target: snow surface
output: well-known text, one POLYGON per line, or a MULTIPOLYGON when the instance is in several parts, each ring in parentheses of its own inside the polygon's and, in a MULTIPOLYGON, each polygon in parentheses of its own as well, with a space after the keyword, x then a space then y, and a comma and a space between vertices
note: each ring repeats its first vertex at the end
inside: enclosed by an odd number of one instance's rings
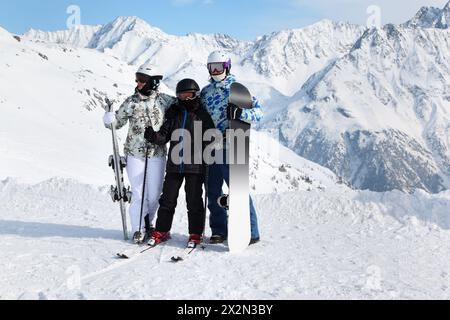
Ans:
POLYGON ((171 256, 180 252, 186 240, 187 225, 184 201, 180 201, 173 228, 174 239, 165 246, 156 248, 129 261, 117 260, 114 254, 132 246, 122 242, 119 208, 110 201, 105 188, 99 188, 69 180, 53 179, 36 185, 25 185, 10 179, 0 182, 0 240, 2 244, 2 258, 0 262, 0 299, 450 299, 449 251, 450 247, 450 192, 432 196, 421 191, 415 194, 358 192, 349 190, 321 191, 260 195, 255 198, 261 226, 262 242, 239 255, 231 255, 224 246, 209 246, 185 262, 176 265, 169 262, 171 256))
MULTIPOLYGON (((237 62, 235 72, 266 105, 266 121, 281 125, 282 139, 296 138, 300 128, 312 129, 318 113, 322 125, 336 133, 354 128, 372 130, 366 135, 351 134, 347 138, 363 148, 374 142, 399 139, 406 146, 433 141, 443 153, 433 155, 445 159, 449 141, 438 144, 448 136, 448 56, 439 51, 448 48, 448 30, 410 30, 406 27, 390 27, 364 32, 360 26, 324 21, 302 30, 287 30, 260 38, 254 42, 241 42, 224 35, 191 34, 184 37, 170 36, 135 17, 120 18, 104 26, 85 26, 64 32, 48 33, 32 30, 19 41, 0 27, 0 108, 3 120, 0 129, 0 239, 2 246, 0 265, 0 299, 370 299, 450 299, 450 191, 430 195, 423 191, 374 193, 349 189, 344 178, 282 146, 277 131, 252 131, 251 186, 260 220, 262 242, 239 255, 228 254, 226 246, 211 246, 178 266, 167 261, 185 245, 187 228, 185 201, 182 192, 174 223, 174 241, 129 261, 116 260, 115 254, 133 246, 123 242, 119 209, 106 192, 114 176, 105 163, 111 151, 110 133, 101 124, 103 112, 100 102, 106 95, 120 102, 133 92, 135 66, 152 56, 168 73, 161 90, 170 94, 176 82, 187 75, 205 74, 204 59, 211 49, 226 48, 237 62), (430 70, 426 83, 412 92, 408 91, 424 70, 430 70), (380 132, 388 126, 402 129, 414 138, 380 132), (415 110, 388 104, 397 99, 411 103, 415 110), (390 122, 384 126, 376 112, 367 106, 374 104, 390 122), (382 64, 391 57, 404 57, 405 52, 411 54, 396 64, 382 64), (403 40, 397 45, 392 45, 395 35, 403 40), (333 104, 336 97, 346 104, 333 104), (28 85, 19 85, 25 75, 28 85), (326 112, 331 103, 335 111, 326 112), (414 117, 422 113, 422 121, 414 117)), ((431 152, 412 149, 413 160, 428 161, 427 170, 438 170, 429 158, 431 152)), ((346 163, 339 145, 334 151, 333 163, 346 163)), ((405 158, 387 158, 386 163, 392 166, 405 158)), ((325 147, 328 136, 317 136, 325 147)), ((352 168, 360 160, 350 157, 352 168)), ((120 130, 122 143, 127 130, 120 130)))

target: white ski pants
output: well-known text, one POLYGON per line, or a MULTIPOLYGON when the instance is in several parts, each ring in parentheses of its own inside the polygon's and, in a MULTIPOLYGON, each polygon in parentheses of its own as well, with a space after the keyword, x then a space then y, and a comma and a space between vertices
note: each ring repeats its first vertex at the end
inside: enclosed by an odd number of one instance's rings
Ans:
POLYGON ((128 156, 127 159, 127 170, 128 178, 130 182, 132 191, 132 200, 129 211, 132 230, 132 234, 138 231, 141 224, 141 229, 144 229, 145 224, 144 219, 147 214, 149 216, 150 223, 153 223, 154 218, 159 205, 159 200, 161 195, 164 177, 166 162, 166 158, 152 158, 148 159, 148 166, 147 171, 143 210, 142 221, 140 221, 141 207, 145 165, 145 159, 128 156))

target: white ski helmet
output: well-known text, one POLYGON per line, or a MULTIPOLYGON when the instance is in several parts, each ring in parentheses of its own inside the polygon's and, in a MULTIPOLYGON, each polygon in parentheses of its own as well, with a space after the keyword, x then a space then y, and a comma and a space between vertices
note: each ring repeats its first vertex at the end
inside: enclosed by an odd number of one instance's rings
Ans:
POLYGON ((208 69, 211 74, 210 66, 211 64, 222 63, 223 65, 224 70, 226 70, 227 74, 229 74, 231 69, 231 58, 223 51, 214 51, 209 55, 207 63, 208 69))
POLYGON ((139 67, 137 74, 141 74, 149 76, 149 77, 160 78, 161 81, 163 77, 162 75, 163 74, 159 72, 156 67, 149 62, 148 62, 139 67))

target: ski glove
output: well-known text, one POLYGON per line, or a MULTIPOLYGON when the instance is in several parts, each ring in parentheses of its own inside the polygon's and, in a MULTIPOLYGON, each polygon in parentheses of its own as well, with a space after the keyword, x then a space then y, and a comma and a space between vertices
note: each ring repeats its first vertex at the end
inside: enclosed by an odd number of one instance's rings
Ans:
POLYGON ((106 112, 103 118, 104 125, 107 127, 110 127, 115 121, 116 123, 116 114, 113 112, 106 112))
POLYGON ((151 143, 155 143, 156 141, 156 133, 152 127, 147 127, 145 131, 144 136, 147 141, 147 142, 151 143))
POLYGON ((236 105, 230 104, 228 105, 227 114, 228 120, 238 120, 241 118, 242 114, 242 109, 235 106, 236 105))

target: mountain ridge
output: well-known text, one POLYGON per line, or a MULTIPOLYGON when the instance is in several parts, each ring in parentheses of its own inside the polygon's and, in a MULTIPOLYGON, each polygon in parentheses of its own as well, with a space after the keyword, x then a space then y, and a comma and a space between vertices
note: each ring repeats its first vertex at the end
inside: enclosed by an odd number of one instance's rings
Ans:
MULTIPOLYGON (((205 61, 209 52, 220 48, 229 52, 233 61, 233 71, 263 102, 267 120, 259 127, 279 129, 284 144, 306 158, 325 166, 351 182, 358 188, 367 188, 379 191, 398 189, 408 191, 418 187, 433 193, 450 187, 450 163, 449 120, 446 110, 450 101, 448 57, 448 28, 443 28, 450 3, 443 8, 421 8, 414 18, 403 24, 370 29, 348 23, 325 20, 304 28, 283 30, 259 37, 254 42, 243 42, 224 35, 189 34, 185 36, 171 36, 135 17, 119 18, 109 24, 89 46, 133 65, 152 60, 166 75, 165 83, 172 87, 184 77, 205 74, 205 61), (426 21, 431 27, 424 28, 426 21), (374 165, 375 158, 379 165, 374 165)), ((198 81, 205 86, 207 75, 198 81)))

